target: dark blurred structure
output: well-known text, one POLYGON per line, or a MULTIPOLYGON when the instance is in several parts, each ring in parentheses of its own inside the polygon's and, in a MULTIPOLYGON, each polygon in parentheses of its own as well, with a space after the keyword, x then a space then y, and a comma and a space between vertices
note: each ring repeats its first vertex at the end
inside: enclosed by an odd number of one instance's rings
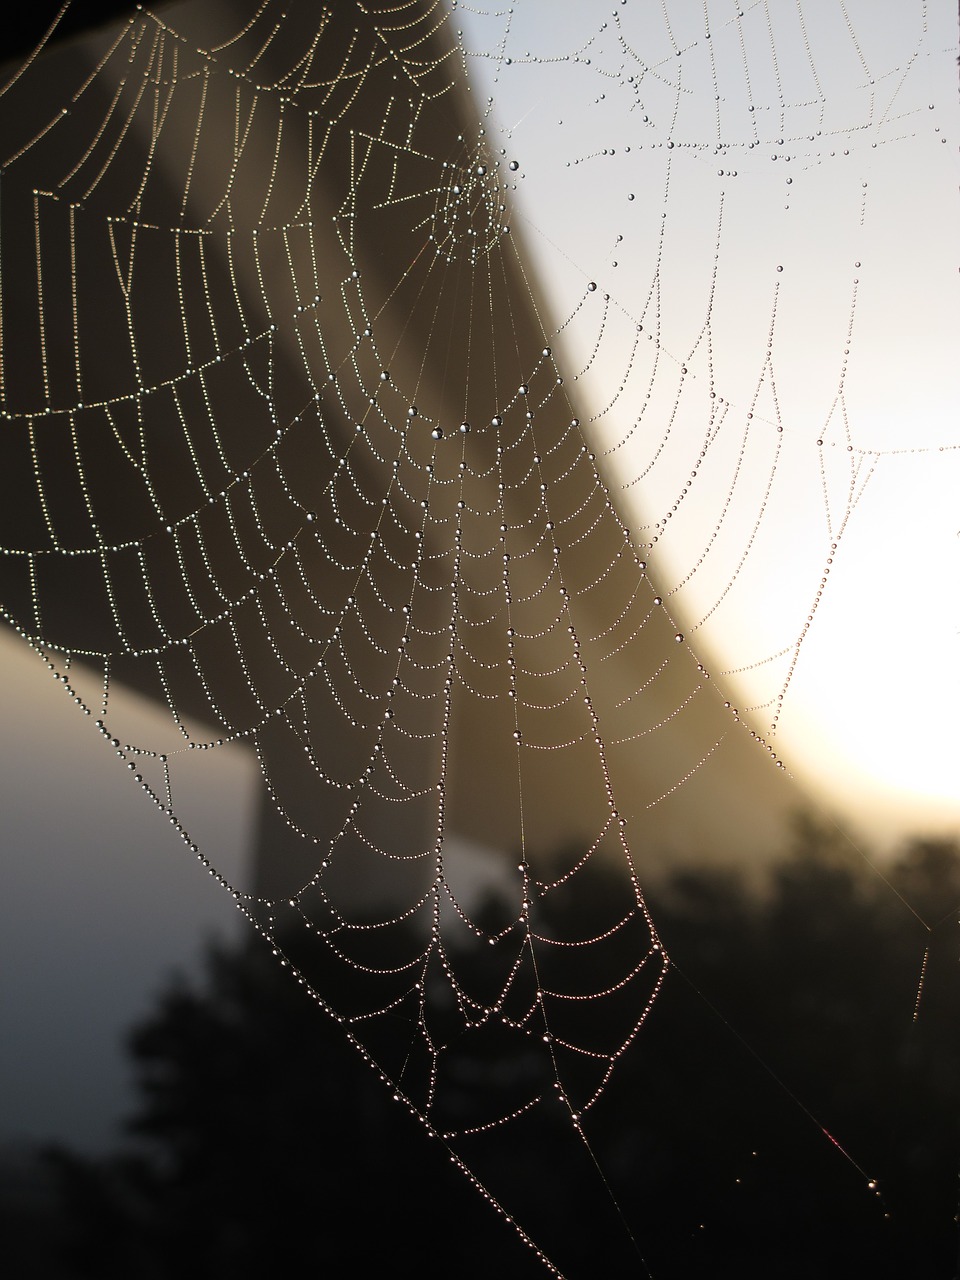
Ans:
MULTIPOLYGON (((446 808, 448 830, 499 851, 517 844, 511 728, 502 609, 489 618, 469 597, 490 591, 503 518, 517 531, 511 572, 520 632, 546 631, 519 653, 553 712, 536 720, 538 734, 559 744, 590 735, 589 721, 568 683, 574 655, 566 628, 553 625, 552 596, 520 609, 525 592, 555 574, 553 542, 575 607, 583 655, 621 807, 647 859, 683 847, 726 856, 773 847, 797 798, 673 638, 676 624, 650 605, 655 587, 642 582, 578 431, 571 432, 568 392, 555 387, 534 281, 524 276, 522 229, 500 236, 504 188, 465 81, 445 9, 432 4, 289 6, 185 2, 158 8, 161 23, 125 9, 126 42, 109 58, 123 26, 52 42, 7 93, 0 119, 3 171, 3 406, 10 419, 0 466, 0 540, 7 549, 0 591, 9 619, 60 652, 110 654, 110 676, 171 707, 197 739, 254 734, 272 790, 263 789, 256 866, 241 887, 282 899, 317 870, 316 849, 292 825, 329 837, 342 820, 343 800, 303 767, 304 735, 257 717, 289 696, 290 674, 314 660, 350 588, 335 562, 354 553, 342 525, 365 529, 386 493, 394 524, 375 569, 379 594, 392 611, 407 597, 424 493, 430 488, 423 577, 414 606, 419 661, 436 663, 445 617, 462 417, 474 423, 464 445, 470 479, 461 600, 472 655, 454 692, 446 808), (164 85, 169 66, 185 87, 168 99, 156 135, 139 77, 164 85), (516 387, 530 381, 544 461, 535 465, 516 387), (315 81, 290 109, 283 96, 307 48, 315 81), (534 471, 539 466, 560 520, 545 538, 534 471), (407 403, 416 398, 420 422, 442 424, 447 436, 437 445, 426 425, 407 432, 407 403), (506 450, 515 482, 498 492, 498 446, 506 450), (271 600, 275 582, 299 617, 299 632, 271 600), (406 430, 399 489, 388 464, 406 430), (249 113, 232 171, 236 109, 249 113), (290 559, 276 554, 292 540, 312 601, 290 559), (317 159, 316 112, 331 116, 317 159), (391 353, 390 383, 380 384, 379 352, 391 353), (488 424, 510 404, 502 434, 488 424), (350 483, 336 481, 342 459, 349 458, 350 483), (117 272, 129 264, 130 298, 117 272), (242 69, 255 54, 255 81, 242 69)), ((602 781, 586 747, 529 756, 523 800, 530 848, 551 851, 566 840, 592 840, 606 811, 602 781)), ((314 681, 312 718, 338 725, 335 748, 316 733, 319 768, 370 750, 314 681)), ((354 677, 379 693, 386 664, 349 619, 343 636, 354 677)), ((398 620, 364 595, 383 649, 396 652, 398 620)), ((77 2, 66 17, 98 23, 116 7, 77 2)), ((406 707, 412 731, 436 733, 438 715, 406 707)), ((397 829, 396 807, 366 817, 374 834, 397 829)), ((407 805, 406 826, 417 834, 433 821, 407 805)))

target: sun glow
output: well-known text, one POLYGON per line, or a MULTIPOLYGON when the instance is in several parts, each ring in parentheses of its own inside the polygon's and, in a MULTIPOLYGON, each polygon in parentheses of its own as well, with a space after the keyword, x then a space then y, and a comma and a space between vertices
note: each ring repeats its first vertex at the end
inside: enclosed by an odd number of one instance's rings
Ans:
MULTIPOLYGON (((956 174, 946 152, 958 129, 953 48, 955 16, 945 4, 931 7, 925 35, 911 6, 862 8, 859 45, 835 26, 832 5, 805 5, 805 39, 780 40, 774 68, 760 19, 733 24, 691 8, 671 28, 626 6, 585 45, 576 14, 523 6, 504 37, 502 58, 467 59, 477 87, 491 105, 490 140, 516 163, 515 216, 554 321, 563 322, 562 341, 601 465, 619 487, 623 511, 689 641, 813 796, 854 821, 888 833, 891 811, 904 826, 960 823, 957 676, 960 454, 956 430, 955 352, 960 344, 960 299, 952 266, 957 217, 956 174)), ((466 47, 490 48, 495 16, 459 11, 466 47)))

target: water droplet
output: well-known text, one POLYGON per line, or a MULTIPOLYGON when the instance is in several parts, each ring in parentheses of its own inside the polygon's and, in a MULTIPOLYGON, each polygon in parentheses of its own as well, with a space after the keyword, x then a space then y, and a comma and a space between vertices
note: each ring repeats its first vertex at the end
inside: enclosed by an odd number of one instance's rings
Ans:
POLYGON ((515 159, 509 163, 509 170, 516 172, 519 168, 519 164, 515 159))
POLYGON ((596 291, 597 287, 596 282, 590 281, 587 286, 587 290, 590 292, 596 291))

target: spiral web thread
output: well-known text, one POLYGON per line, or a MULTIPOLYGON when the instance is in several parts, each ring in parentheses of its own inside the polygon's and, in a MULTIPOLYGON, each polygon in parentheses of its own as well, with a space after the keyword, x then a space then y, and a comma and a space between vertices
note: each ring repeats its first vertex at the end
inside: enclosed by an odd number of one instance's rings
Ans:
MULTIPOLYGON (((771 740, 812 614, 782 651, 743 665, 775 678, 767 737, 744 725, 689 645, 741 579, 782 464, 783 434, 775 365, 780 283, 774 280, 752 396, 732 404, 716 366, 712 294, 685 359, 662 342, 664 229, 643 313, 632 314, 590 279, 558 325, 546 321, 510 211, 520 165, 495 145, 488 106, 480 123, 466 87, 467 44, 439 4, 277 5, 230 7, 230 14, 189 5, 146 11, 87 43, 85 61, 36 56, 4 88, 1 182, 4 449, 3 615, 51 667, 162 814, 406 1106, 474 1182, 471 1144, 558 1106, 576 1132, 642 1027, 669 966, 643 899, 633 845, 642 815, 667 808, 734 735, 757 740, 765 777, 779 761, 771 740), (223 867, 194 838, 179 799, 184 780, 238 746, 255 753, 265 797, 255 883, 223 867), (712 455, 731 446, 734 463, 718 520, 688 555, 686 575, 659 595, 641 558, 660 546, 712 455), (164 742, 129 741, 113 718, 115 682, 130 684, 170 710, 164 742), (610 497, 610 476, 628 492, 652 474, 673 497, 664 518, 628 533, 610 497), (714 600, 681 631, 669 599, 709 570, 728 528, 737 549, 710 577, 714 600), (472 883, 459 834, 503 851, 490 897, 472 883), (761 446, 759 501, 734 520, 758 418, 772 429, 761 446), (618 880, 587 929, 574 910, 598 865, 618 880), (681 482, 673 448, 692 401, 705 425, 681 482), (604 383, 606 398, 591 404, 591 377, 604 383)), ((849 446, 836 464, 818 438, 819 472, 832 552, 881 453, 849 446)), ((621 85, 667 84, 681 120, 683 80, 636 52, 613 12, 621 85)), ((510 20, 473 11, 497 28, 484 57, 502 75, 510 20)), ((694 54, 676 36, 666 5, 654 25, 681 69, 694 54)), ((742 12, 723 17, 750 85, 742 12)), ((781 118, 826 111, 826 100, 790 105, 777 78, 781 118)), ((575 55, 588 68, 603 51, 607 21, 575 55)), ((664 208, 674 164, 664 136, 664 208)), ((501 1209, 550 1270, 557 1267, 501 1209)), ((835 422, 846 421, 840 375, 835 422)), ((723 199, 712 236, 722 242, 723 199)))

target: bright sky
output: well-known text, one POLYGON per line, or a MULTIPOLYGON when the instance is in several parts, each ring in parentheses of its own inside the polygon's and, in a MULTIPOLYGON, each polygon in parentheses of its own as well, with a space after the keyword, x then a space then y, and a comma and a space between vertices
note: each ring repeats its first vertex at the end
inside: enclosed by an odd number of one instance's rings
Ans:
POLYGON ((957 648, 960 634, 960 441, 956 412, 960 311, 955 259, 957 216, 956 14, 953 5, 863 2, 841 6, 810 0, 796 6, 751 4, 564 6, 526 0, 505 11, 456 5, 477 96, 493 103, 487 137, 515 188, 513 217, 556 324, 577 313, 557 342, 578 378, 583 413, 611 476, 623 484, 623 509, 638 541, 657 540, 648 559, 690 642, 767 734, 782 693, 776 747, 797 778, 872 834, 960 827, 957 648))

